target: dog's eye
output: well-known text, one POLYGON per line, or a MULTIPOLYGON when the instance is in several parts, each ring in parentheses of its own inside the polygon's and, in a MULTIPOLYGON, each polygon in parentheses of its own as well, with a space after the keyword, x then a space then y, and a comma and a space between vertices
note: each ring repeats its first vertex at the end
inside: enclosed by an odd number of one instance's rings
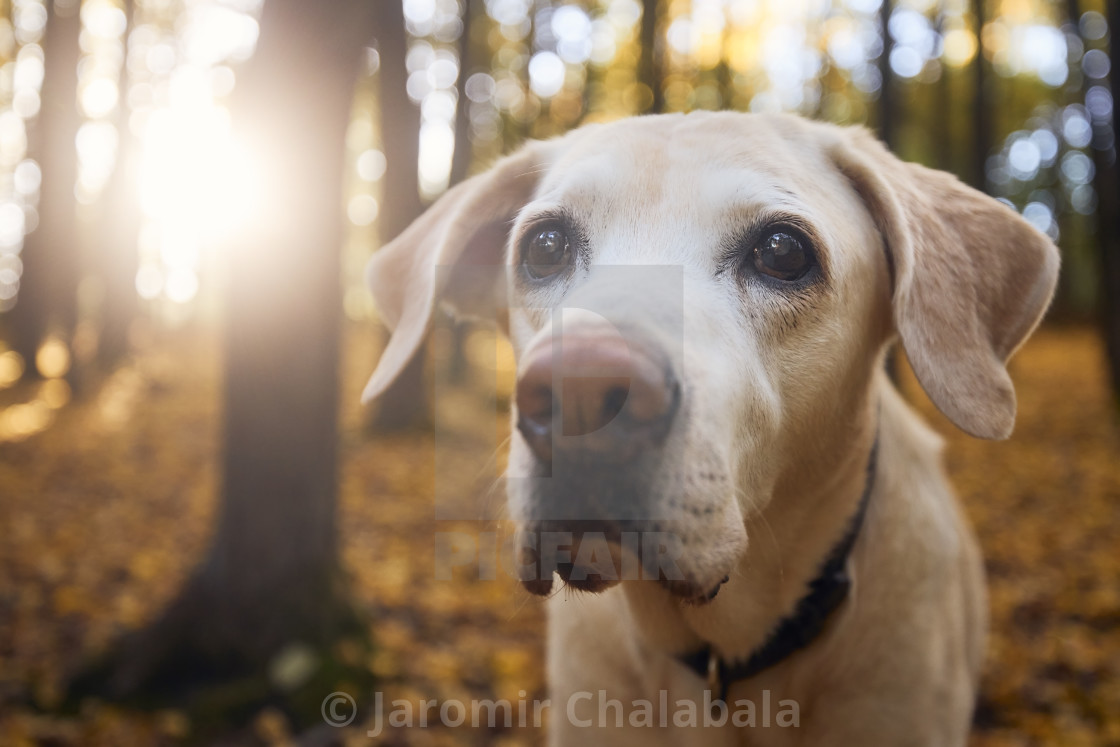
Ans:
POLYGON ((548 227, 531 233, 523 248, 522 261, 528 275, 535 279, 542 279, 557 274, 569 264, 571 252, 570 242, 565 232, 558 227, 548 227))
POLYGON ((799 279, 807 273, 813 264, 813 255, 796 236, 783 232, 777 232, 770 235, 753 250, 753 264, 759 272, 784 281, 791 281, 799 279))

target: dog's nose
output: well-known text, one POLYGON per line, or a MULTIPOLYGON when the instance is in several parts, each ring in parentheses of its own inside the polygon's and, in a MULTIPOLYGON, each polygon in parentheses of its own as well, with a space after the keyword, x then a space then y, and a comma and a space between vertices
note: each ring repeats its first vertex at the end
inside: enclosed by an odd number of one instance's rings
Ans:
POLYGON ((564 336, 558 341, 549 340, 529 351, 526 364, 517 384, 518 428, 535 455, 544 462, 552 462, 553 435, 581 438, 564 441, 567 447, 593 453, 608 460, 629 458, 637 449, 658 444, 665 438, 679 404, 679 386, 666 365, 659 364, 649 353, 617 336, 564 336))

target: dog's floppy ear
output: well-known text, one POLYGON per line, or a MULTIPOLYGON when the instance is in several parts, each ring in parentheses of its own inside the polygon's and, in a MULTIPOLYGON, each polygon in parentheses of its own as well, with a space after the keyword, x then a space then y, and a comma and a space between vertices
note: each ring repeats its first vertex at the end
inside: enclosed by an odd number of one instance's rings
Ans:
POLYGON ((464 181, 444 194, 400 235, 373 255, 366 267, 365 277, 381 315, 393 334, 363 393, 362 400, 365 404, 383 392, 406 365, 424 340, 436 305, 444 301, 461 314, 482 317, 493 316, 504 300, 503 258, 508 231, 518 210, 530 199, 552 150, 551 142, 533 142, 500 161, 488 171, 464 181))
POLYGON ((885 241, 893 279, 893 310, 895 325, 916 376, 935 405, 962 430, 981 438, 1007 438, 1013 429, 1016 407, 1014 389, 1004 364, 1040 321, 1052 296, 1058 275, 1059 254, 1053 242, 1009 207, 959 182, 951 175, 897 159, 864 129, 845 129, 832 147, 834 159, 867 205, 885 241))

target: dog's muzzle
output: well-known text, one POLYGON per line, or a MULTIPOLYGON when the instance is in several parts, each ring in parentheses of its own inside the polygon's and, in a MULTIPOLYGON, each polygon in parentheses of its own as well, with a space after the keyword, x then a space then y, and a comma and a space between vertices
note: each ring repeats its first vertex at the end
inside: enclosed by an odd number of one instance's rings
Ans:
POLYGON ((648 348, 609 332, 585 331, 541 340, 526 352, 516 391, 517 428, 537 463, 526 516, 521 517, 523 584, 538 595, 551 589, 553 570, 572 587, 598 592, 630 576, 663 580, 675 576, 671 555, 673 539, 654 514, 652 483, 662 459, 662 451, 680 409, 681 390, 670 366, 648 348))

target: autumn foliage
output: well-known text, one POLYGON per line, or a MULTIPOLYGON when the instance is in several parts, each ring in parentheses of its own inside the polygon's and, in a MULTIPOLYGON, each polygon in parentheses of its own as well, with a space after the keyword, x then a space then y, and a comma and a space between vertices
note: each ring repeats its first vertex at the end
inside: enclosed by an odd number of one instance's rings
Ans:
MULTIPOLYGON (((0 518, 5 540, 0 546, 0 744, 158 744, 199 737, 213 726, 184 710, 134 711, 88 700, 74 713, 59 714, 64 681, 80 661, 160 612, 204 553, 214 519, 218 433, 217 360, 212 350, 194 339, 149 349, 102 384, 99 393, 64 410, 52 429, 0 451, 0 518)), ((902 377, 905 392, 946 437, 946 462, 984 546, 990 585, 992 635, 973 745, 1113 745, 1120 740, 1120 563, 1114 535, 1120 513, 1120 429, 1111 418, 1100 341, 1092 331, 1077 329, 1045 329, 1028 344, 1011 365, 1021 404, 1016 434, 1009 442, 980 442, 958 433, 937 414, 908 375, 902 377)), ((336 654, 370 670, 389 699, 544 698, 542 605, 502 572, 494 582, 456 571, 454 581, 436 580, 432 544, 436 531, 473 533, 496 528, 474 522, 436 522, 433 517, 433 441, 428 433, 369 439, 362 437, 356 396, 373 351, 368 336, 353 334, 347 347, 340 525, 345 569, 377 645, 371 655, 342 641, 336 654)), ((539 731, 500 728, 456 731, 440 728, 389 734, 391 744, 538 744, 539 731)), ((286 744, 296 736, 285 712, 265 706, 226 737, 238 743, 286 744)), ((361 720, 327 736, 367 743, 361 720)), ((492 428, 496 420, 474 413, 480 428, 492 428)))

